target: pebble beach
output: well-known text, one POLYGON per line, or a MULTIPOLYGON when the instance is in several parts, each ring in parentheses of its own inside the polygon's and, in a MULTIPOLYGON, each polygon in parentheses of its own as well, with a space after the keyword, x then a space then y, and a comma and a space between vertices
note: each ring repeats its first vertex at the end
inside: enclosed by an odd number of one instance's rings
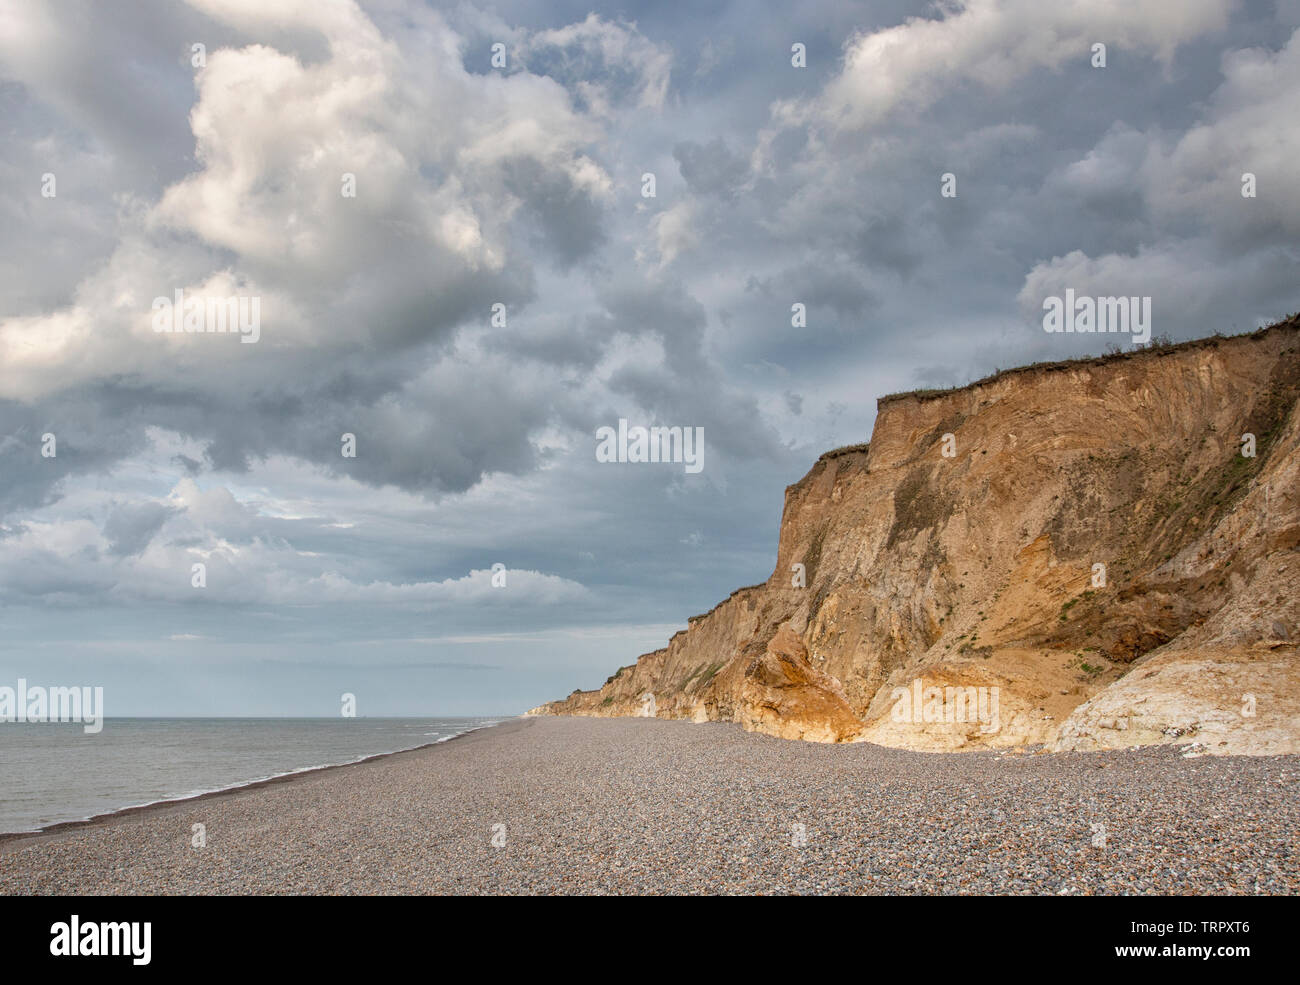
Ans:
POLYGON ((516 719, 441 744, 191 800, 145 808, 43 833, 0 839, 0 894, 1196 894, 1295 894, 1300 891, 1300 757, 1183 757, 1176 747, 1069 754, 920 753, 862 744, 826 745, 776 739, 723 723, 544 717, 516 719))

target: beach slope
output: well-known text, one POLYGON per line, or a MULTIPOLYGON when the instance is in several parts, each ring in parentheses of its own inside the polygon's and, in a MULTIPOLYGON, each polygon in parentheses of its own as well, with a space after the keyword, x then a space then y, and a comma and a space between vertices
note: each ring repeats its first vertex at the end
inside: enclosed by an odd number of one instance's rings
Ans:
POLYGON ((867 744, 792 743, 723 723, 692 724, 651 719, 536 718, 514 720, 442 744, 240 790, 118 815, 48 834, 0 841, 0 892, 8 894, 297 894, 1020 893, 1294 894, 1300 891, 1300 756, 1183 758, 1175 748, 1038 755, 919 753, 867 744), (194 825, 202 824, 207 845, 194 848, 194 825))

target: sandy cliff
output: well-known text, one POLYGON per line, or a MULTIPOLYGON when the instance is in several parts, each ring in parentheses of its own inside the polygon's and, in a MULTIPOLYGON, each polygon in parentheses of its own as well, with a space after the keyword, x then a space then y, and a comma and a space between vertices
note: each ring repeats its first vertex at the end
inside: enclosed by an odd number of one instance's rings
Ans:
POLYGON ((629 715, 732 721, 773 735, 822 741, 862 740, 923 750, 1029 746, 1079 750, 1170 741, 1188 745, 1188 754, 1300 752, 1300 412, 1300 318, 1263 331, 1098 359, 1022 368, 952 391, 882 398, 870 444, 824 454, 805 477, 786 490, 775 571, 766 583, 740 590, 602 686, 535 709, 538 714, 629 715), (1243 455, 1244 434, 1254 435, 1255 455, 1243 455))

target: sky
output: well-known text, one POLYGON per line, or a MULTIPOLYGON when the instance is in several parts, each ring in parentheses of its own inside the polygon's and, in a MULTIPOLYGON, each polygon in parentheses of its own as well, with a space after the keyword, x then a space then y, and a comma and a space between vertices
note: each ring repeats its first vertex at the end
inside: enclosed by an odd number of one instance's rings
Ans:
POLYGON ((1151 297, 1153 332, 1177 340, 1252 330, 1300 309, 1300 0, 1138 0, 628 4, 274 0, 0 0, 0 685, 104 686, 107 715, 335 716, 348 692, 361 715, 505 715, 596 685, 743 585, 764 581, 773 569, 783 494, 825 450, 870 439, 877 397, 900 390, 960 385, 1002 368, 1135 346, 1129 337, 1044 332, 1043 299, 1064 294, 1151 297), (702 465, 598 461, 597 433, 619 424, 703 429, 702 465), (159 331, 176 291, 191 299, 244 298, 245 332, 159 331))

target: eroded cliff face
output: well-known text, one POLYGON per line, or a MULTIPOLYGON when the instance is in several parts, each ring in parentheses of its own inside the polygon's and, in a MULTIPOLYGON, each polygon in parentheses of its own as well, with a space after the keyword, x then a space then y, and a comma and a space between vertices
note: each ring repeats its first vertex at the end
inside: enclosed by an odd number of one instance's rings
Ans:
POLYGON ((631 715, 730 721, 777 736, 825 741, 863 740, 923 750, 1029 746, 1079 750, 1170 741, 1189 745, 1188 754, 1300 752, 1300 591, 1300 320, 1293 318, 1266 331, 1101 359, 1016 370, 953 392, 903 395, 882 400, 870 445, 826 454, 786 494, 775 570, 767 582, 738 592, 600 687, 533 710, 540 714, 631 715), (1245 434, 1254 435, 1254 458, 1242 454, 1245 434))

